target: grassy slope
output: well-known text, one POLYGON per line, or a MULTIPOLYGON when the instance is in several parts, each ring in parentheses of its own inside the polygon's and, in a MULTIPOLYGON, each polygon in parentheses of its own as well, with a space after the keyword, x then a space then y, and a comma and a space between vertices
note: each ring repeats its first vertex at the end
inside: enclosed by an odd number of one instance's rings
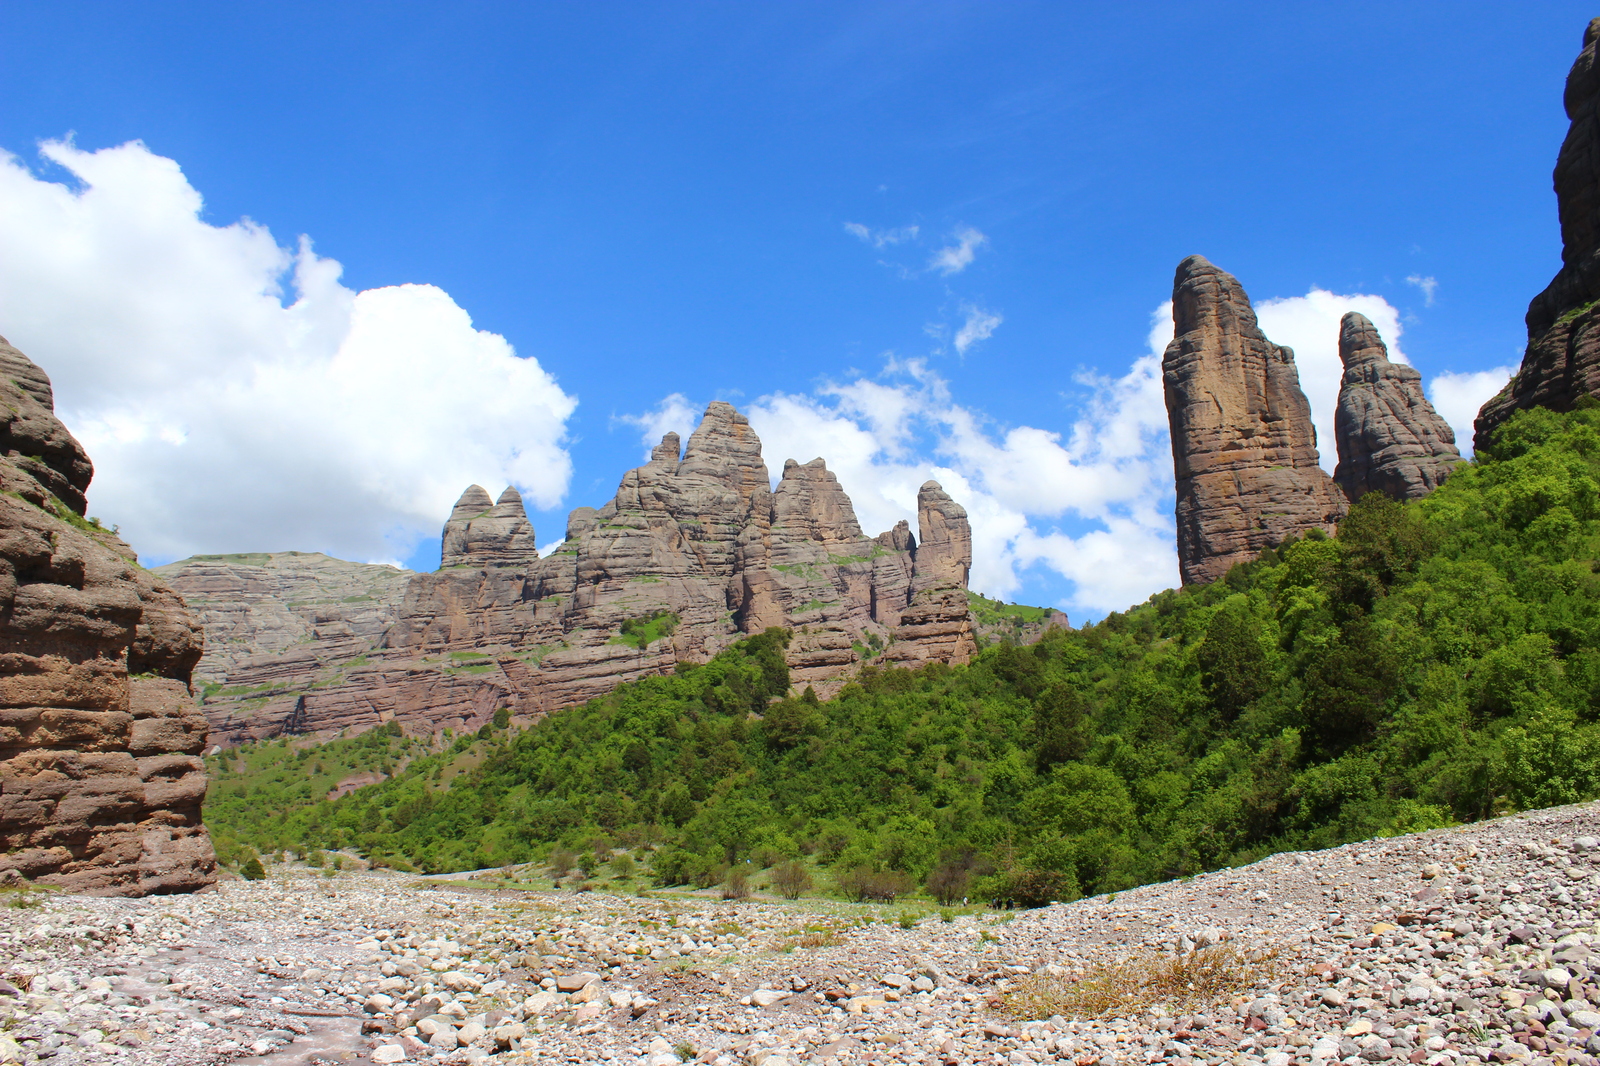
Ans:
POLYGON ((629 685, 517 735, 459 739, 458 750, 420 758, 393 780, 252 825, 213 805, 209 820, 256 845, 350 846, 404 857, 426 869, 472 868, 540 858, 559 846, 583 850, 601 833, 623 843, 660 842, 653 869, 662 881, 713 880, 728 861, 763 866, 795 854, 828 869, 970 877, 974 893, 1039 878, 1051 895, 1106 890, 1249 860, 1277 849, 1318 846, 1600 795, 1600 467, 1600 413, 1590 408, 1559 417, 1541 410, 1517 416, 1479 464, 1462 468, 1429 499, 1403 507, 1375 496, 1357 505, 1335 540, 1315 536, 1285 545, 1211 586, 1164 592, 1128 612, 1028 647, 991 647, 969 667, 870 671, 828 703, 788 697, 779 630, 743 643, 710 664, 629 685), (452 778, 449 765, 475 746, 482 763, 452 778))

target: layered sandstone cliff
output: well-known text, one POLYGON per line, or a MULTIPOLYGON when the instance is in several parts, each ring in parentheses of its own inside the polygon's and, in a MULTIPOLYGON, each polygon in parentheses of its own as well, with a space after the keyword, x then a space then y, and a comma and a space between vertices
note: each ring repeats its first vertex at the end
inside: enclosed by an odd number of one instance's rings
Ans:
POLYGON ((1461 459, 1452 428, 1440 417, 1424 394, 1420 372, 1408 365, 1391 362, 1379 332, 1365 316, 1351 311, 1342 318, 1338 350, 1344 367, 1335 419, 1338 464, 1333 477, 1352 503, 1371 491, 1382 491, 1397 500, 1419 499, 1437 487, 1461 459))
POLYGON ((181 595, 206 631, 206 649, 195 669, 194 681, 215 713, 247 715, 281 693, 337 684, 379 647, 386 631, 395 623, 411 571, 389 566, 348 562, 317 553, 283 552, 196 556, 151 571, 181 595))
POLYGON ((1499 394, 1483 405, 1475 423, 1474 448, 1487 448, 1494 430, 1517 410, 1540 406, 1565 412, 1585 396, 1600 396, 1600 69, 1595 52, 1600 39, 1600 18, 1591 20, 1584 34, 1582 49, 1567 78, 1563 104, 1571 125, 1557 157, 1553 175, 1562 235, 1562 267, 1544 291, 1531 301, 1526 317, 1528 343, 1519 371, 1499 394))
POLYGON ((468 487, 445 525, 440 571, 412 576, 380 647, 328 685, 250 692, 250 705, 209 704, 217 737, 238 740, 290 732, 361 729, 393 719, 414 730, 475 729, 501 707, 531 718, 603 693, 621 681, 675 670, 679 662, 703 662, 743 636, 781 625, 794 633, 787 653, 793 682, 828 692, 863 663, 964 662, 977 650, 965 586, 971 563, 971 534, 965 511, 932 481, 919 492, 920 545, 906 522, 873 539, 863 533, 847 495, 823 460, 788 461, 773 488, 757 437, 742 414, 721 402, 711 404, 687 445, 668 433, 644 465, 625 474, 611 502, 570 513, 564 543, 542 560, 519 495, 508 488, 494 504, 481 486, 468 487))
POLYGON ((0 338, 0 724, 0 876, 21 876, 76 892, 131 895, 192 890, 214 881, 215 859, 200 813, 207 783, 199 754, 206 741, 206 722, 189 697, 190 674, 202 651, 202 633, 180 598, 139 564, 127 544, 84 518, 85 496, 93 471, 86 453, 55 416, 50 381, 41 369, 0 338))
POLYGON ((1199 256, 1190 256, 1177 268, 1173 297, 1175 336, 1163 355, 1164 390, 1175 466, 1177 536, 1181 576, 1185 584, 1214 581, 1237 563, 1250 560, 1262 550, 1313 527, 1332 532, 1348 507, 1342 492, 1319 466, 1316 434, 1290 349, 1272 343, 1259 328, 1252 305, 1236 279, 1199 256))

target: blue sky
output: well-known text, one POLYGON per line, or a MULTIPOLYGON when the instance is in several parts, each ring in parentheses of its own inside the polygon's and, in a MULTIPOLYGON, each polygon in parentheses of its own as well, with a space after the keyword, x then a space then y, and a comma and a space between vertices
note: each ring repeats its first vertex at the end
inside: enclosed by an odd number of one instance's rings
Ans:
POLYGON ((1426 378, 1476 397, 1521 356, 1525 305, 1560 265, 1551 169, 1565 126, 1560 91, 1591 11, 1574 3, 1472 4, 678 3, 664 4, 105 4, 7 2, 0 10, 8 66, 0 145, 9 156, 0 192, 0 331, 57 377, 61 410, 101 466, 91 503, 151 561, 198 551, 303 549, 435 565, 438 524, 465 480, 524 484, 541 542, 558 539, 570 507, 601 504, 644 451, 642 434, 685 425, 712 398, 750 409, 775 474, 790 450, 829 457, 873 533, 908 511, 921 478, 936 475, 973 510, 980 541, 975 583, 1008 599, 1064 605, 1076 620, 1129 604, 1174 580, 1165 432, 1150 407, 1152 325, 1179 259, 1197 251, 1238 276, 1257 303, 1282 300, 1267 333, 1301 352, 1303 377, 1343 306, 1369 308, 1426 378))

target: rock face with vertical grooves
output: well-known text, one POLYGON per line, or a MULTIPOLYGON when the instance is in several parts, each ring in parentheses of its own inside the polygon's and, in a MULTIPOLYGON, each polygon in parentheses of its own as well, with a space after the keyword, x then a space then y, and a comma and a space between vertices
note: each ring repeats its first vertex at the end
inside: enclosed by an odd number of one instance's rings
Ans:
POLYGON ((935 481, 923 483, 918 496, 919 525, 923 538, 913 557, 911 603, 900 613, 900 623, 894 631, 895 641, 885 656, 891 661, 912 664, 935 661, 958 664, 968 662, 977 649, 974 624, 967 595, 967 583, 972 560, 971 530, 966 513, 935 481))
POLYGON ((203 649, 201 632, 179 596, 138 565, 130 547, 83 516, 92 470, 87 454, 54 415, 50 382, 42 370, 0 338, 0 442, 0 773, 0 875, 16 875, 84 894, 131 895, 193 890, 215 881, 215 857, 199 813, 208 783, 199 756, 206 740, 206 722, 189 695, 190 674, 203 649))
POLYGON ((1379 332, 1365 316, 1351 311, 1342 318, 1338 350, 1344 367, 1334 428, 1339 460, 1333 477, 1352 503, 1371 491, 1381 491, 1398 501, 1421 498, 1438 486, 1461 459, 1451 427, 1439 416, 1424 394, 1420 373, 1408 365, 1391 362, 1379 332))
POLYGON ((847 494, 822 459, 788 462, 773 489, 758 439, 743 414, 720 402, 711 404, 686 445, 669 432, 643 465, 625 474, 613 499, 600 508, 578 507, 568 518, 565 542, 541 560, 520 499, 509 489, 495 504, 478 485, 468 488, 445 524, 440 571, 409 577, 392 623, 375 649, 329 684, 247 692, 248 708, 209 704, 216 736, 233 741, 281 733, 357 730, 395 719, 411 730, 476 729, 501 706, 527 720, 603 693, 624 680, 673 671, 679 662, 703 662, 744 636, 778 625, 793 631, 787 655, 793 683, 829 693, 863 663, 962 662, 977 649, 966 594, 972 539, 965 512, 933 481, 918 494, 922 545, 905 522, 873 539, 863 534, 847 494))
POLYGON ((1260 330, 1250 301, 1236 279, 1199 256, 1191 256, 1178 265, 1173 293, 1175 336, 1163 356, 1163 376, 1176 476, 1176 520, 1180 568, 1184 584, 1210 582, 1287 537, 1316 527, 1332 532, 1348 507, 1342 492, 1318 465, 1316 434, 1290 349, 1272 343, 1260 330))
POLYGON ((1571 125, 1557 157, 1553 176, 1562 236, 1562 266, 1545 290, 1531 301, 1526 317, 1528 344, 1519 370, 1501 392, 1483 405, 1475 422, 1474 447, 1487 448, 1494 430, 1517 410, 1540 406, 1559 411, 1570 410, 1583 396, 1600 396, 1600 67, 1595 58, 1600 36, 1600 20, 1591 20, 1583 36, 1583 47, 1567 78, 1563 104, 1571 125))

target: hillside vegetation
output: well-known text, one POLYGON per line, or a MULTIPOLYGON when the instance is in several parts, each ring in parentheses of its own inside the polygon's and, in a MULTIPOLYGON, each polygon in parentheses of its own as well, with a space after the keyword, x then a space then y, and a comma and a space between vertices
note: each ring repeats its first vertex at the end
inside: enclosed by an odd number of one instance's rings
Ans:
POLYGON ((869 669, 831 701, 789 694, 781 629, 742 642, 710 663, 630 684, 516 734, 490 727, 435 754, 419 754, 395 777, 333 802, 284 803, 286 784, 235 775, 228 803, 209 808, 213 827, 254 847, 348 847, 434 871, 511 864, 589 845, 597 837, 654 845, 658 881, 715 883, 729 863, 767 865, 798 857, 848 886, 926 884, 935 895, 1025 903, 1115 889, 1247 861, 1276 850, 1318 847, 1600 795, 1600 574, 1600 404, 1560 416, 1540 409, 1513 417, 1488 451, 1425 500, 1403 506, 1376 494, 1358 502, 1334 539, 1317 533, 1281 546, 1212 585, 1162 592, 1143 605, 1075 631, 1053 630, 1035 646, 993 646, 964 668, 869 669))

